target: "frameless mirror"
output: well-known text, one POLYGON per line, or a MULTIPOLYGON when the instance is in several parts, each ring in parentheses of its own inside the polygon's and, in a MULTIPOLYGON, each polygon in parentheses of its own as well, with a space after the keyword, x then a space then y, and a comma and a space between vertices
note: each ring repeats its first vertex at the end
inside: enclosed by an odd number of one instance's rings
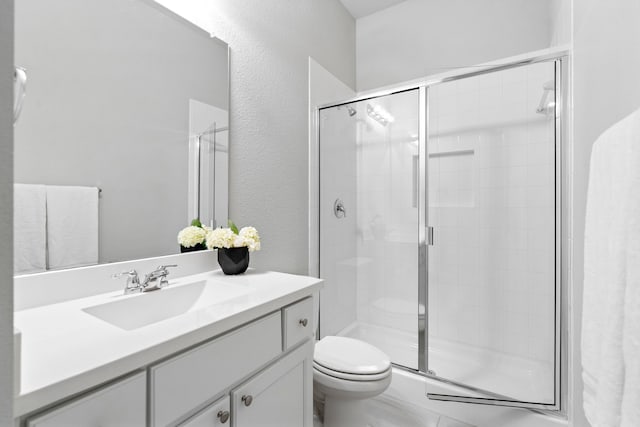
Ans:
POLYGON ((19 0, 15 6, 15 66, 26 70, 26 93, 21 114, 15 125, 14 175, 15 189, 15 274, 166 255, 180 252, 175 235, 195 217, 200 217, 204 224, 225 223, 227 218, 228 88, 228 45, 150 0, 19 0))

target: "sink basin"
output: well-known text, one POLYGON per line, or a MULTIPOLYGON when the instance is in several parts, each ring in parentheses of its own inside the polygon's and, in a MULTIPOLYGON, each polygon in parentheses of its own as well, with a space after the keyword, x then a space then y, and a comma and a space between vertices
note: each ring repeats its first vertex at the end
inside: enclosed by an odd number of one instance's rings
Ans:
POLYGON ((83 311, 93 316, 124 330, 133 330, 187 313, 232 299, 248 292, 243 288, 222 283, 208 284, 204 280, 187 284, 170 286, 156 291, 129 296, 124 296, 120 299, 97 305, 83 308, 83 311))

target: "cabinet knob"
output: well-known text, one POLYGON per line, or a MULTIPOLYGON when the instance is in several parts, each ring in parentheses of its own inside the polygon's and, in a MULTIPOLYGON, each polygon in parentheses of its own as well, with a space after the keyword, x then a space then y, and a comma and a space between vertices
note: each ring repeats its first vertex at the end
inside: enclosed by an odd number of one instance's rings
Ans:
POLYGON ((226 423, 229 419, 230 415, 230 412, 225 410, 226 411, 219 411, 217 414, 218 419, 219 419, 222 424, 226 423))
POLYGON ((308 323, 308 319, 306 318, 304 318, 299 320, 299 324, 303 326, 304 327, 306 327, 308 323))
POLYGON ((252 404, 253 398, 251 395, 243 395, 241 399, 245 406, 249 406, 252 404))

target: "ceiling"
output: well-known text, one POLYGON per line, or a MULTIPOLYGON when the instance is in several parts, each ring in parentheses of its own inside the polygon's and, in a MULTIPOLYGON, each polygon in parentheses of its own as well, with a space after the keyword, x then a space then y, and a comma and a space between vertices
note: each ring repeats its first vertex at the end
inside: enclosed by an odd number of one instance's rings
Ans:
POLYGON ((345 7, 355 19, 358 19, 395 5, 404 1, 405 0, 340 0, 345 7))

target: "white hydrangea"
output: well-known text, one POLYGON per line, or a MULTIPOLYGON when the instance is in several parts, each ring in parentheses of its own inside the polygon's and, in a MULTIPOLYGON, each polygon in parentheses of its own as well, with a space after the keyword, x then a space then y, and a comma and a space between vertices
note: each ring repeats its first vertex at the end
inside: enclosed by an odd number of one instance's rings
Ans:
POLYGON ((247 246, 251 252, 258 250, 260 250, 260 239, 259 235, 257 231, 254 227, 249 226, 247 227, 243 227, 239 232, 238 236, 242 242, 242 246, 247 246))
POLYGON ((228 228, 217 228, 209 232, 206 237, 206 244, 209 249, 220 248, 229 248, 233 247, 235 240, 236 235, 228 228))
POLYGON ((195 226, 189 226, 179 231, 177 238, 178 243, 182 246, 186 248, 193 247, 201 243, 204 243, 207 235, 207 232, 203 229, 199 227, 195 226))

